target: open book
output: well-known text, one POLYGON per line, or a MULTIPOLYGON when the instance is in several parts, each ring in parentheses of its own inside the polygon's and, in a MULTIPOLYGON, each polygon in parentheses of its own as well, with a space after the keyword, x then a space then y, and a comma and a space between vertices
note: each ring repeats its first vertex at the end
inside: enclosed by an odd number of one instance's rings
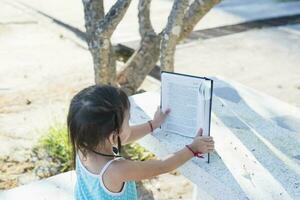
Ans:
MULTIPOLYGON (((162 71, 161 74, 161 107, 164 112, 168 108, 172 109, 165 122, 161 125, 161 129, 165 132, 169 132, 180 135, 184 137, 194 138, 196 135, 199 128, 203 128, 203 135, 210 135, 211 110, 212 102, 213 80, 205 77, 198 77, 189 75, 170 72, 162 71)), ((206 157, 209 163, 209 154, 206 157)))

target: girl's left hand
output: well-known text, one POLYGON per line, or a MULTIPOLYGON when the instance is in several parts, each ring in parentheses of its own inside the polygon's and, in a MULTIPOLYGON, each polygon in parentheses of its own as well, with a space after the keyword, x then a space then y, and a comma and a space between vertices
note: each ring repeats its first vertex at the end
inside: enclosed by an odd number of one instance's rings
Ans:
POLYGON ((155 113, 154 117, 152 121, 153 129, 156 129, 157 128, 163 123, 170 112, 171 110, 168 108, 164 113, 161 109, 159 105, 155 113))

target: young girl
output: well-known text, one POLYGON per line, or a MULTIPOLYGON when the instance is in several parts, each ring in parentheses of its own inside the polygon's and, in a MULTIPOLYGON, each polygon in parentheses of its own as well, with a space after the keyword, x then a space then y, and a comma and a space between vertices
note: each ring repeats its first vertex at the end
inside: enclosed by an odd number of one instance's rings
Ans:
POLYGON ((127 95, 120 89, 106 85, 95 85, 84 89, 74 96, 70 105, 67 122, 69 134, 73 149, 74 161, 76 168, 77 180, 75 188, 75 198, 79 200, 133 200, 137 199, 137 195, 135 181, 150 178, 165 173, 169 172, 179 167, 198 153, 206 153, 214 150, 214 142, 212 137, 203 137, 201 128, 192 143, 182 148, 181 150, 170 155, 166 158, 161 160, 135 161, 126 160, 119 155, 121 149, 121 145, 132 142, 142 137, 151 132, 162 124, 170 111, 163 112, 158 108, 152 120, 146 123, 135 126, 129 126, 130 111, 130 104, 127 95))

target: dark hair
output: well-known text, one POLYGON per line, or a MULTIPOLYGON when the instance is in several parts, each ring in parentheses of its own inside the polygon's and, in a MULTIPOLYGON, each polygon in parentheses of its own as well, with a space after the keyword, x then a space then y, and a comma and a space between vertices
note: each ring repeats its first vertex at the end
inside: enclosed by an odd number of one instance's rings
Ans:
POLYGON ((118 88, 108 85, 93 85, 82 90, 73 97, 70 104, 67 120, 69 138, 72 146, 73 160, 73 164, 75 168, 75 159, 76 151, 79 150, 86 156, 87 151, 94 151, 99 144, 103 144, 113 131, 117 131, 118 135, 121 130, 125 115, 125 111, 130 109, 130 102, 125 92, 118 88))

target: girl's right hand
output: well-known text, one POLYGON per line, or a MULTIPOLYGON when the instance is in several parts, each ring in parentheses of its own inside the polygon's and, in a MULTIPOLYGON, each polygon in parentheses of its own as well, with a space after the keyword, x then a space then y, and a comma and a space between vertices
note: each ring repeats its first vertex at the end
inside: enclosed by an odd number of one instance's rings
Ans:
POLYGON ((193 142, 189 146, 191 147, 193 151, 197 152, 206 153, 214 151, 214 141, 212 137, 210 136, 202 136, 203 130, 204 129, 200 128, 193 142))

